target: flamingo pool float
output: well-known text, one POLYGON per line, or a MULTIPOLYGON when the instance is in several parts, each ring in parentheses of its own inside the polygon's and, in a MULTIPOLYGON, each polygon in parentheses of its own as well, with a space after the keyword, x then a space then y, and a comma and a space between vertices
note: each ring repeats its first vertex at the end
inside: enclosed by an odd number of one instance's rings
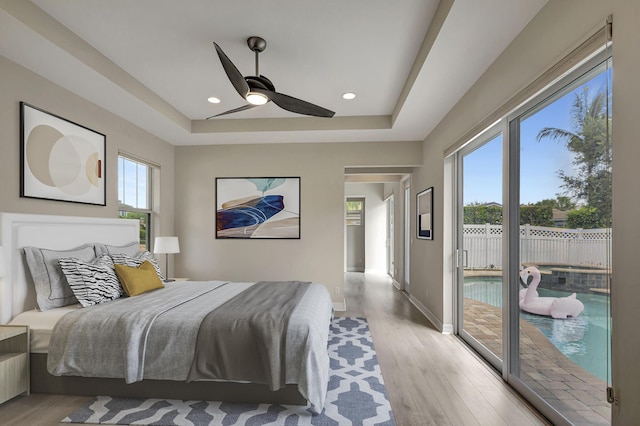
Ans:
POLYGON ((576 298, 576 293, 571 294, 570 296, 557 298, 555 297, 539 297, 537 288, 541 280, 541 275, 538 269, 534 267, 527 267, 520 272, 520 277, 526 286, 530 275, 533 281, 528 285, 528 288, 520 290, 519 297, 519 305, 522 310, 539 315, 550 316, 556 319, 565 319, 569 317, 576 317, 584 310, 584 306, 582 302, 576 298))

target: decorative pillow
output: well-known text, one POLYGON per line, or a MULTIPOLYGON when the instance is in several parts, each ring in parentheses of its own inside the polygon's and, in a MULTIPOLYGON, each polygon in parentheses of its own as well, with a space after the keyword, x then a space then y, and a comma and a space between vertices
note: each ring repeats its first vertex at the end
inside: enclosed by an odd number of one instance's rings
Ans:
POLYGON ((96 254, 93 245, 85 245, 69 250, 52 250, 33 247, 25 247, 24 251, 26 262, 35 286, 38 306, 42 311, 74 304, 78 302, 65 277, 59 265, 58 260, 63 257, 73 257, 88 262, 96 259, 96 254))
POLYGON ((163 288, 164 286, 151 262, 146 260, 138 267, 133 267, 118 263, 114 264, 115 271, 127 295, 134 296, 156 289, 163 288))
POLYGON ((61 258, 59 261, 60 266, 67 279, 70 286, 77 299, 83 307, 91 306, 121 297, 124 293, 114 269, 114 263, 108 255, 103 255, 91 262, 85 262, 76 258, 61 258))
POLYGON ((96 253, 99 255, 108 254, 106 255, 123 254, 133 257, 135 257, 141 253, 139 242, 135 241, 122 246, 116 246, 99 243, 96 244, 96 253))
POLYGON ((112 260, 116 264, 122 264, 128 266, 137 268, 145 261, 149 261, 154 268, 160 280, 164 281, 164 277, 156 260, 153 255, 149 252, 145 251, 146 252, 141 252, 136 256, 131 256, 124 254, 120 253, 111 255, 112 260))

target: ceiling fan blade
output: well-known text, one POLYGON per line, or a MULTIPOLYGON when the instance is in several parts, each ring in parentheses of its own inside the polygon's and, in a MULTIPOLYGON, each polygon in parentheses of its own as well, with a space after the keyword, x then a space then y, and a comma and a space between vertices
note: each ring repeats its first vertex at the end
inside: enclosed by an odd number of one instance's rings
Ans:
POLYGON ((245 80, 243 76, 237 68, 226 55, 220 47, 214 41, 214 45, 223 67, 229 79, 236 90, 240 95, 244 98, 249 91, 249 86, 245 80))
POLYGON ((247 104, 246 105, 230 110, 211 116, 206 118, 206 120, 216 117, 229 114, 246 110, 247 110, 255 107, 259 105, 247 104))
POLYGON ((253 88, 252 91, 261 93, 265 95, 278 106, 291 112, 305 115, 330 118, 334 116, 335 112, 305 101, 280 93, 263 89, 253 88))

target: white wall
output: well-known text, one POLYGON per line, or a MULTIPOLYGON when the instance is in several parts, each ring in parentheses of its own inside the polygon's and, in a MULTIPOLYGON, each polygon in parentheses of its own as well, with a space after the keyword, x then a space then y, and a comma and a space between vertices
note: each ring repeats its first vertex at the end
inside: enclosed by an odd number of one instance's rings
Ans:
POLYGON ((384 185, 381 183, 345 183, 345 197, 365 197, 365 272, 370 273, 386 273, 386 231, 387 226, 386 217, 386 205, 384 199, 384 185))
POLYGON ((324 283, 331 292, 334 303, 338 307, 344 304, 343 292, 344 270, 344 225, 345 167, 398 165, 413 166, 416 160, 422 157, 422 144, 418 142, 399 142, 387 143, 286 144, 197 146, 176 147, 176 231, 180 239, 182 252, 176 256, 176 274, 194 279, 213 278, 236 281, 275 280, 303 280, 324 283), (262 176, 301 176, 301 240, 216 240, 215 235, 215 177, 239 177, 262 176))
MULTIPOLYGON (((412 294, 437 320, 446 325, 452 322, 451 271, 451 222, 448 210, 451 202, 444 190, 451 187, 446 178, 450 164, 446 163, 443 154, 446 148, 473 128, 575 48, 605 22, 607 15, 613 14, 614 53, 613 68, 613 168, 614 172, 613 195, 613 277, 612 290, 613 332, 613 381, 619 401, 613 408, 613 423, 617 425, 636 424, 640 416, 640 368, 636 359, 640 351, 640 335, 636 332, 640 321, 638 305, 640 294, 636 270, 638 226, 640 168, 637 164, 640 157, 640 120, 636 118, 640 93, 640 56, 637 51, 640 44, 640 2, 625 0, 600 1, 596 0, 551 0, 546 5, 479 80, 429 135, 424 143, 423 167, 416 168, 413 178, 413 194, 418 189, 434 185, 434 241, 418 241, 412 245, 411 259, 412 263, 411 274, 412 294)), ((411 227, 415 230, 415 217, 411 227)))

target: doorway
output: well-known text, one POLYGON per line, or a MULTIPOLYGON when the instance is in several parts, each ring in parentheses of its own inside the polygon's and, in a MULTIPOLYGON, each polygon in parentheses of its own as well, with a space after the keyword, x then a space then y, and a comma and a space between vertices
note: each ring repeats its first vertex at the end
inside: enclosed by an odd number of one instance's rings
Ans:
POLYGON ((346 247, 346 267, 348 272, 365 272, 365 198, 361 197, 348 197, 346 200, 346 238, 347 242, 346 247))

